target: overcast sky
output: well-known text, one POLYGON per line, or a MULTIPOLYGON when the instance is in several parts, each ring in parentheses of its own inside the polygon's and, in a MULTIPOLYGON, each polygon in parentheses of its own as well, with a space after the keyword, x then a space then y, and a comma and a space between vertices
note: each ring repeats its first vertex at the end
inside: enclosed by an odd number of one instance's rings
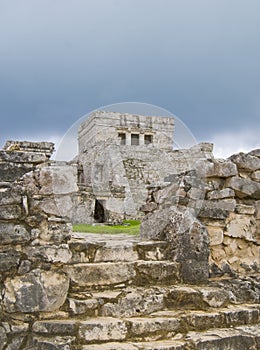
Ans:
POLYGON ((101 106, 127 101, 148 103, 162 107, 178 116, 188 127, 198 141, 215 141, 216 155, 224 155, 241 150, 247 151, 260 146, 260 0, 22 0, 0 0, 0 142, 2 147, 6 139, 51 140, 57 142, 80 117, 101 106))

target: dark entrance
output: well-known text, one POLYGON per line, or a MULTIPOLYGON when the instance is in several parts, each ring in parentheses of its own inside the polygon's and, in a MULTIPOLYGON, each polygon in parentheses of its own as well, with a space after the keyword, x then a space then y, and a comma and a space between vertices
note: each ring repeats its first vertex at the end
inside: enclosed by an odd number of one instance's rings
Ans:
POLYGON ((99 200, 96 200, 95 202, 94 219, 96 222, 100 223, 104 223, 105 221, 105 210, 103 205, 103 201, 99 200))

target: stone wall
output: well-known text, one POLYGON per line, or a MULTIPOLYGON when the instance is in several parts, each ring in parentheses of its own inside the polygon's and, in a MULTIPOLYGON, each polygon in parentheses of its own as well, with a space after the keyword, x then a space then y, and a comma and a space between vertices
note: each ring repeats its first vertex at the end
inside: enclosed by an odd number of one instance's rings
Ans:
MULTIPOLYGON (((259 178, 260 162, 260 150, 255 150, 247 154, 241 153, 232 156, 227 160, 197 160, 194 170, 166 177, 169 182, 150 186, 147 202, 141 209, 147 214, 142 224, 141 235, 146 238, 159 239, 165 239, 171 230, 179 216, 175 212, 175 208, 185 208, 185 215, 194 216, 207 228, 209 240, 210 252, 209 258, 210 266, 210 272, 212 276, 227 274, 245 273, 244 274, 259 272, 260 265, 259 261, 260 227, 260 182, 259 178)), ((191 241, 187 241, 186 245, 188 250, 191 241)), ((181 221, 183 226, 185 220, 183 215, 181 221)))
POLYGON ((1 159, 6 161, 4 165, 6 171, 1 177, 0 190, 0 308, 0 349, 20 349, 27 340, 30 323, 41 314, 56 312, 64 302, 69 286, 69 279, 61 268, 71 257, 67 242, 70 237, 71 227, 62 217, 60 210, 62 206, 56 204, 55 201, 64 198, 66 203, 66 196, 70 190, 65 176, 69 176, 69 168, 67 174, 63 174, 58 167, 52 167, 45 163, 50 157, 40 148, 36 151, 9 148, 1 152, 1 159), (26 170, 31 170, 20 178, 16 179, 26 170), (5 175, 10 171, 9 176, 5 175))

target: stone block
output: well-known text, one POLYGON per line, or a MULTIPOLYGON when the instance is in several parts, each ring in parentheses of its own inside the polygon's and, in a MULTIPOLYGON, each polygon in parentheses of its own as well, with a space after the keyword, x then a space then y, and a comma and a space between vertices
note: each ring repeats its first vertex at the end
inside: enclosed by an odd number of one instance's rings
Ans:
POLYGON ((37 269, 21 276, 16 276, 13 278, 7 278, 4 283, 4 289, 5 291, 3 300, 3 304, 7 312, 14 312, 31 313, 41 311, 47 312, 48 311, 54 311, 60 308, 64 303, 67 296, 69 285, 69 279, 65 274, 52 271, 45 271, 37 269))
POLYGON ((32 260, 33 261, 37 260, 55 263, 59 262, 61 263, 65 263, 69 262, 72 256, 72 254, 70 250, 69 251, 69 246, 65 244, 63 244, 58 246, 54 245, 38 246, 31 246, 27 247, 22 251, 27 254, 28 259, 32 260))
POLYGON ((41 169, 39 176, 39 184, 41 188, 39 193, 45 195, 54 194, 58 195, 74 193, 78 191, 77 182, 77 170, 75 166, 69 165, 54 165, 50 167, 45 167, 41 169))
POLYGON ((254 172, 251 174, 252 181, 253 180, 257 182, 260 182, 260 171, 259 170, 254 172))
POLYGON ((0 272, 3 273, 4 273, 18 266, 20 259, 20 253, 13 249, 11 249, 4 252, 0 252, 0 272))
POLYGON ((29 164, 9 163, 0 163, 0 177, 1 181, 12 182, 19 179, 25 174, 33 170, 33 165, 29 164))
POLYGON ((71 320, 55 320, 37 321, 34 323, 32 328, 33 332, 41 334, 62 335, 76 335, 76 334, 78 330, 78 323, 73 319, 71 320))
POLYGON ((203 201, 201 209, 199 212, 198 216, 203 218, 218 219, 224 219, 228 216, 229 212, 233 212, 235 209, 236 205, 236 201, 233 199, 222 199, 224 200, 216 201, 211 201, 207 200, 203 201))
POLYGON ((253 181, 250 179, 245 179, 238 177, 232 177, 232 178, 226 180, 226 186, 230 187, 231 188, 235 191, 237 197, 242 198, 260 199, 260 183, 253 181))
POLYGON ((82 321, 79 326, 79 337, 87 343, 105 341, 121 340, 125 340, 128 332, 126 323, 124 321, 117 319, 108 317, 104 318, 100 317, 95 319, 90 319, 86 321, 82 321))
POLYGON ((0 240, 1 244, 12 244, 29 242, 30 239, 30 235, 26 228, 22 225, 16 225, 12 223, 0 223, 0 240))
POLYGON ((242 152, 239 153, 234 155, 233 155, 229 158, 232 162, 236 164, 238 169, 244 169, 248 171, 253 171, 260 170, 260 159, 257 157, 251 154, 246 154, 242 152))
POLYGON ((7 343, 7 337, 6 332, 4 328, 4 327, 1 326, 1 323, 0 326, 0 350, 3 350, 5 347, 7 343))
POLYGON ((253 205, 249 205, 237 204, 236 209, 235 211, 239 214, 244 214, 253 215, 255 212, 255 207, 253 205))
POLYGON ((93 316, 97 313, 99 305, 99 301, 96 299, 88 299, 80 300, 73 298, 68 298, 68 304, 69 302, 68 308, 69 312, 74 315, 80 315, 85 314, 89 316, 93 316))
POLYGON ((97 249, 94 260, 94 262, 111 262, 124 261, 129 262, 133 261, 138 260, 138 255, 136 251, 135 251, 132 243, 130 241, 128 244, 120 242, 115 242, 115 244, 111 243, 101 247, 97 249))
POLYGON ((10 151, 6 151, 0 150, 0 160, 1 162, 16 163, 27 163, 38 164, 46 162, 49 158, 43 153, 30 152, 14 151, 16 150, 10 151))
POLYGON ((138 285, 156 284, 158 283, 169 284, 180 280, 179 271, 180 266, 177 262, 159 261, 145 261, 143 262, 137 262, 135 266, 136 272, 136 278, 135 280, 138 285))
POLYGON ((197 163, 197 168, 200 175, 204 178, 219 177, 223 178, 227 178, 232 176, 236 176, 238 174, 236 165, 229 160, 199 160, 197 163))
POLYGON ((234 190, 233 190, 229 188, 224 188, 226 189, 219 190, 215 190, 207 193, 207 199, 212 200, 218 200, 228 198, 232 198, 236 195, 235 194, 234 190))
POLYGON ((236 238, 240 238, 244 239, 248 241, 255 241, 256 223, 254 219, 251 215, 247 215, 231 213, 227 221, 226 229, 224 233, 225 235, 236 238))
POLYGON ((39 350, 72 350, 73 348, 72 344, 75 342, 75 337, 71 336, 66 336, 60 337, 62 336, 49 337, 45 338, 41 336, 37 337, 38 336, 34 336, 31 342, 30 340, 29 343, 26 348, 26 350, 36 349, 39 350))
POLYGON ((107 286, 117 284, 126 283, 131 283, 136 275, 133 263, 121 263, 85 263, 72 265, 68 265, 64 268, 74 285, 78 287, 84 287, 107 286))
POLYGON ((223 230, 221 227, 217 227, 207 226, 208 233, 209 235, 210 245, 213 246, 217 245, 222 244, 224 235, 223 230))
POLYGON ((165 308, 164 299, 165 292, 163 288, 157 288, 146 288, 126 289, 126 293, 119 295, 116 300, 112 300, 104 304, 101 308, 101 315, 103 316, 124 317, 128 317, 146 315, 150 314, 153 312, 161 310, 165 308))
POLYGON ((146 317, 138 318, 130 318, 125 320, 129 323, 130 331, 130 336, 133 338, 146 338, 152 335, 152 339, 161 339, 164 334, 166 338, 168 333, 172 336, 177 333, 180 328, 180 322, 179 318, 169 317, 162 318, 154 316, 151 318, 146 317))
POLYGON ((21 219, 22 215, 22 211, 21 206, 17 205, 3 205, 5 206, 0 206, 0 220, 14 220, 21 219))

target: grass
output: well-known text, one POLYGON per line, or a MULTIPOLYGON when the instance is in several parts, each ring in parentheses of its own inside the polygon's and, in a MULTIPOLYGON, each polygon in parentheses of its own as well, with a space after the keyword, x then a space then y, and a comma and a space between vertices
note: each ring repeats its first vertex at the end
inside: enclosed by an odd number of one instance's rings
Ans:
POLYGON ((109 234, 123 234, 121 233, 132 235, 138 235, 140 232, 140 221, 136 220, 124 220, 122 225, 103 225, 95 224, 97 225, 87 224, 77 224, 73 225, 73 231, 76 232, 90 233, 109 234))

